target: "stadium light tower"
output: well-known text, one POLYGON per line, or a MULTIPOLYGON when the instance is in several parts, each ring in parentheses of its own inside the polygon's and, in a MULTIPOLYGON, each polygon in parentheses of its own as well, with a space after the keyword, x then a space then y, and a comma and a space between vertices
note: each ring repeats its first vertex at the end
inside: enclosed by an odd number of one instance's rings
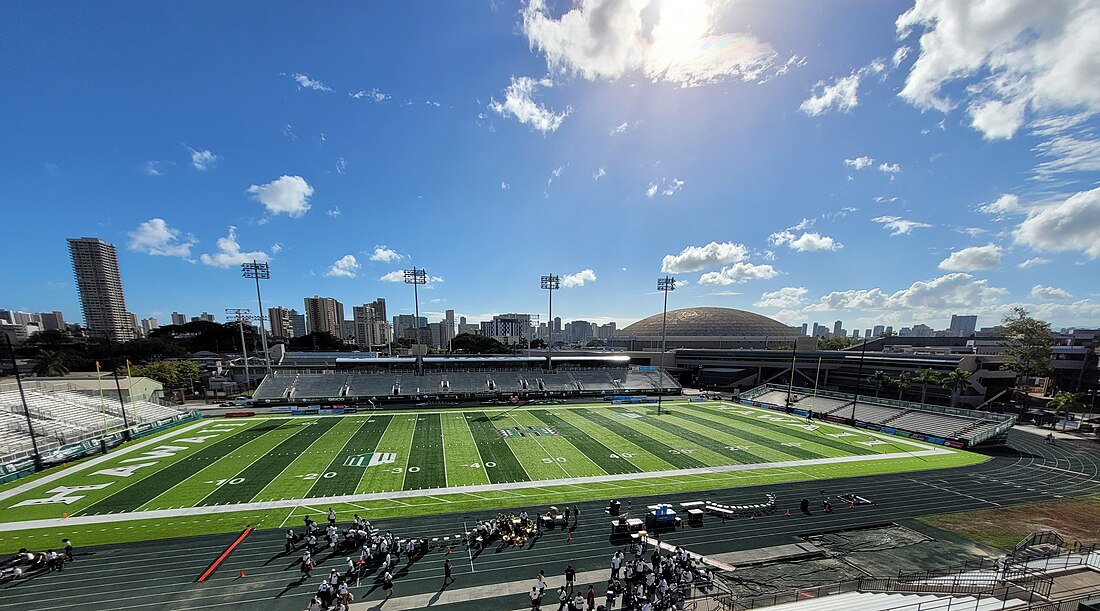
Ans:
POLYGON ((560 276, 551 274, 541 276, 541 289, 548 290, 549 297, 548 312, 548 330, 547 353, 547 370, 552 369, 551 354, 553 343, 553 327, 552 304, 552 295, 554 290, 560 289, 560 276))
POLYGON ((4 338, 10 357, 25 415, 28 429, 32 444, 34 467, 36 472, 41 471, 43 467, 41 457, 37 443, 27 402, 21 382, 21 378, 10 337, 5 333, 4 338))
POLYGON ((246 388, 250 388, 251 384, 251 380, 249 370, 245 337, 244 330, 244 321, 250 319, 250 309, 238 308, 227 308, 225 311, 228 316, 233 316, 232 320, 236 320, 240 329, 243 360, 246 377, 246 388))
POLYGON ((404 283, 414 285, 414 308, 416 324, 417 356, 417 369, 418 375, 422 373, 422 351, 419 310, 418 289, 418 285, 427 284, 428 279, 426 270, 415 268, 404 270, 404 283))
POLYGON ((265 366, 265 370, 268 375, 271 375, 270 355, 268 350, 267 333, 264 321, 264 312, 260 290, 260 279, 270 279, 270 270, 268 262, 258 262, 254 260, 252 263, 248 263, 242 264, 242 269, 243 277, 255 279, 256 288, 259 312, 259 316, 255 319, 260 323, 262 346, 264 352, 265 366))
MULTIPOLYGON (((665 359, 667 332, 667 313, 668 293, 675 290, 675 278, 667 276, 657 280, 657 290, 664 292, 664 300, 662 330, 661 351, 661 361, 660 365, 663 369, 665 363, 665 359)), ((658 388, 658 415, 661 415, 663 391, 663 388, 658 388)), ((663 380, 659 374, 657 380, 663 380)), ((662 370, 658 369, 658 375, 662 370)))

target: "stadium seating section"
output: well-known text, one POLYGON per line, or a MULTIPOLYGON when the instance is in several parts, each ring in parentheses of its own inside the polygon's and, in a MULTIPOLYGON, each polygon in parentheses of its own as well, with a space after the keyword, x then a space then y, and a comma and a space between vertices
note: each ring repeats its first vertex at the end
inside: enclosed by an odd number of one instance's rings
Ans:
MULTIPOLYGON (((998 419, 966 416, 961 414, 936 412, 876 403, 874 399, 861 396, 860 401, 853 406, 853 401, 835 397, 815 396, 799 389, 792 394, 791 407, 813 412, 815 416, 829 415, 868 423, 950 439, 965 439, 974 444, 987 440, 1004 421, 998 419)), ((787 401, 787 391, 770 388, 743 394, 742 398, 769 405, 784 406, 787 401)))
MULTIPOLYGON (((123 428, 121 408, 116 399, 104 398, 72 391, 25 388, 24 393, 39 449, 44 452, 67 444, 98 436, 107 431, 114 431, 123 428)), ((32 446, 19 390, 2 390, 0 394, 0 458, 16 456, 29 452, 32 446)), ((135 400, 125 406, 130 425, 181 415, 180 411, 149 401, 135 400)))
POLYGON ((663 371, 645 371, 627 368, 560 369, 550 373, 543 369, 524 370, 429 372, 419 376, 409 372, 343 372, 309 373, 278 372, 262 381, 253 398, 271 403, 285 401, 294 403, 408 399, 447 397, 454 398, 490 398, 494 397, 560 395, 592 396, 614 394, 640 394, 661 392, 679 392, 680 385, 663 371))

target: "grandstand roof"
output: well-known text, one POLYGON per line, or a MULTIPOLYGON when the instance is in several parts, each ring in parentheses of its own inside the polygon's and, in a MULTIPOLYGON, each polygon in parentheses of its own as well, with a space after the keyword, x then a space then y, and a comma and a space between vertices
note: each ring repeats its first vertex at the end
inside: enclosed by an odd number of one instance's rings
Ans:
MULTIPOLYGON (((801 335, 798 330, 768 317, 750 312, 731 308, 709 307, 695 307, 668 311, 667 316, 667 335, 682 337, 776 337, 801 335)), ((663 314, 657 314, 631 324, 618 332, 618 336, 658 337, 662 334, 663 314)))

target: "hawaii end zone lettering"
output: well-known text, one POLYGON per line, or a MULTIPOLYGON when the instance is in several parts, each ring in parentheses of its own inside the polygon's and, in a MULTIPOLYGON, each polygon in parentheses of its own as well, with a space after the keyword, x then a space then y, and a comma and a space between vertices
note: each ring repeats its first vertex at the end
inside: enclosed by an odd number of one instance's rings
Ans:
MULTIPOLYGON (((89 476, 130 477, 139 469, 157 465, 160 460, 173 457, 179 452, 189 450, 208 441, 219 437, 225 433, 234 433, 239 430, 235 427, 248 426, 243 422, 223 422, 203 429, 194 436, 171 440, 175 443, 186 443, 192 445, 159 445, 150 450, 141 452, 139 456, 119 461, 122 466, 93 471, 89 476), (138 463, 127 465, 123 463, 138 463)), ((63 504, 68 505, 84 498, 85 495, 74 495, 75 492, 98 490, 111 486, 113 482, 72 486, 61 486, 45 491, 52 496, 25 500, 10 506, 11 508, 52 504, 63 504)))

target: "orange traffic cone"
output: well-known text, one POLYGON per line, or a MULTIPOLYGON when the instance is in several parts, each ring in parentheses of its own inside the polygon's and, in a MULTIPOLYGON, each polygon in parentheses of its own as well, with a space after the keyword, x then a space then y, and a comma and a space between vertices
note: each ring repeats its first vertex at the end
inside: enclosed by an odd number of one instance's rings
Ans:
POLYGON ((785 512, 785 517, 790 517, 791 515, 790 511, 788 508, 785 512))
POLYGON ((239 570, 239 572, 238 579, 246 577, 245 576, 245 572, 242 568, 242 570, 239 570))

